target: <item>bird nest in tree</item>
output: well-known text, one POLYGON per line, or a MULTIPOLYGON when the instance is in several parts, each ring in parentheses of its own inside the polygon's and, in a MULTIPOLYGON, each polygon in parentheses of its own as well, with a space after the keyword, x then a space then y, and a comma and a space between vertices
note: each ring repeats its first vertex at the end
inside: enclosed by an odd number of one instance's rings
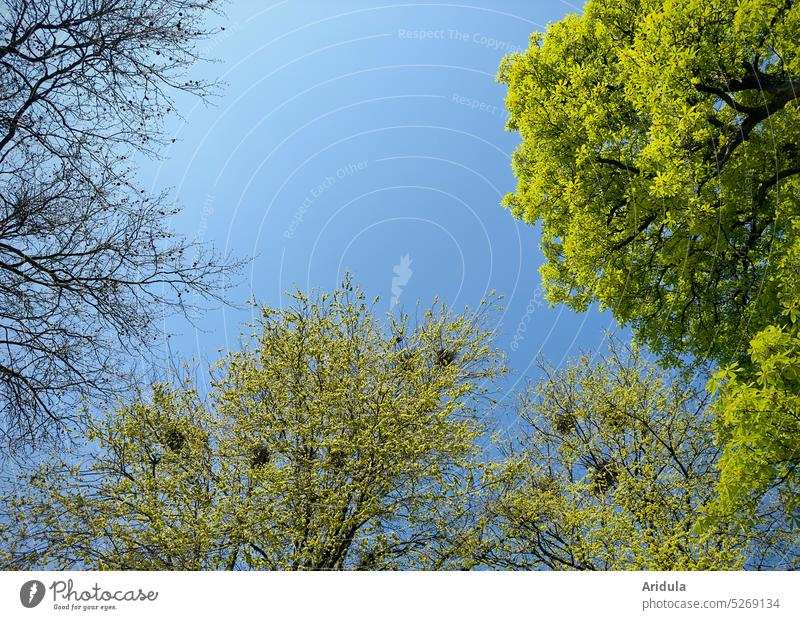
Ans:
POLYGON ((269 448, 265 444, 261 444, 252 449, 250 463, 253 468, 266 466, 270 462, 271 454, 269 448))
POLYGON ((573 413, 568 412, 560 413, 555 416, 553 420, 553 427, 556 432, 561 435, 567 435, 573 432, 577 426, 577 420, 573 413))
POLYGON ((552 474, 544 474, 535 478, 532 483, 532 487, 537 491, 541 493, 550 493, 560 491, 560 485, 557 479, 552 474))
POLYGON ((437 349, 435 355, 435 360, 438 365, 442 367, 447 367, 455 361, 457 355, 455 350, 442 347, 437 349))
POLYGON ((344 466, 346 462, 346 453, 342 450, 334 450, 329 453, 328 458, 328 463, 331 467, 336 468, 340 468, 344 466))
POLYGON ((596 492, 604 493, 614 488, 618 484, 619 469, 616 463, 609 459, 605 459, 598 462, 591 468, 592 476, 592 487, 596 492))
POLYGON ((174 428, 168 430, 165 436, 164 444, 171 452, 180 452, 186 444, 186 436, 179 430, 174 428))

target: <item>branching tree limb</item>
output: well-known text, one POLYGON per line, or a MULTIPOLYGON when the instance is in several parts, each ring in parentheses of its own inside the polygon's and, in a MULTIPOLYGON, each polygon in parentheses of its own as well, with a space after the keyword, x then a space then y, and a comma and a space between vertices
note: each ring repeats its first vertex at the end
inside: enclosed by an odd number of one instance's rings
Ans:
POLYGON ((132 380, 130 356, 150 347, 157 341, 159 319, 174 311, 190 316, 192 300, 220 300, 228 274, 239 266, 205 246, 177 237, 168 226, 175 209, 164 194, 152 195, 137 187, 130 158, 138 153, 156 157, 167 142, 162 122, 173 110, 172 96, 181 91, 204 97, 214 92, 215 83, 187 79, 187 69, 201 57, 197 43, 213 34, 203 21, 218 10, 215 0, 55 0, 51 2, 3 0, 0 4, 0 419, 0 430, 8 447, 25 447, 56 436, 66 423, 74 421, 86 400, 101 401, 113 397, 132 380))

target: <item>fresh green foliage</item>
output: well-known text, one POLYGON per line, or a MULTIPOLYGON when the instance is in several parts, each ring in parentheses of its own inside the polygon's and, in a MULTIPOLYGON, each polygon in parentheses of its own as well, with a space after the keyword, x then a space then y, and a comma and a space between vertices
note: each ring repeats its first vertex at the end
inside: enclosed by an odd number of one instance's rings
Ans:
POLYGON ((550 300, 584 311, 593 301, 612 309, 617 320, 633 326, 638 338, 673 361, 688 354, 741 363, 751 337, 781 317, 781 290, 796 271, 800 186, 800 5, 786 0, 589 0, 581 16, 572 15, 532 36, 529 50, 504 58, 498 78, 508 86, 509 127, 524 138, 512 161, 519 187, 504 200, 517 217, 542 224, 542 245, 547 261, 541 271, 550 300), (782 264, 791 256, 795 267, 782 264))
POLYGON ((509 127, 524 138, 513 159, 518 189, 504 200, 517 217, 542 224, 542 245, 547 261, 541 270, 549 299, 582 310, 597 301, 668 363, 704 358, 723 365, 716 379, 722 399, 716 407, 718 440, 722 450, 720 496, 712 512, 719 518, 743 518, 753 527, 755 514, 777 501, 786 520, 797 521, 797 382, 790 378, 800 364, 796 324, 800 309, 800 7, 791 0, 739 0, 589 0, 582 16, 570 16, 533 36, 528 51, 505 58, 498 78, 508 86, 509 127))
POLYGON ((759 522, 765 499, 769 500, 776 517, 800 531, 800 338, 797 331, 770 326, 753 339, 750 351, 752 363, 756 370, 756 380, 749 381, 742 377, 742 370, 732 366, 719 372, 711 382, 712 391, 721 390, 721 397, 716 406, 719 434, 724 450, 721 462, 720 496, 710 507, 711 522, 738 521, 746 527, 755 527, 759 522))
POLYGON ((282 309, 263 308, 252 341, 220 362, 209 398, 201 399, 189 382, 157 385, 150 392, 94 421, 82 462, 53 462, 40 467, 6 502, 5 523, 17 524, 4 533, 0 566, 17 568, 184 569, 270 569, 427 568, 461 567, 463 536, 475 514, 472 480, 481 478, 477 439, 484 433, 476 411, 503 369, 501 357, 492 349, 485 321, 492 304, 485 302, 475 311, 455 315, 437 303, 412 325, 406 317, 385 324, 376 318, 363 294, 347 280, 331 295, 293 294, 291 305, 282 309))
POLYGON ((796 242, 778 266, 783 276, 779 299, 783 308, 781 321, 760 331, 750 343, 748 364, 744 367, 733 364, 719 371, 709 383, 710 390, 721 395, 716 407, 719 442, 725 448, 720 464, 719 497, 709 509, 710 522, 738 521, 748 528, 764 519, 764 508, 780 525, 787 524, 800 531, 800 326, 800 314, 800 242, 796 242))
POLYGON ((704 505, 715 495, 717 450, 713 442, 712 420, 707 407, 708 395, 687 376, 667 372, 648 363, 639 353, 613 342, 608 354, 596 360, 584 355, 576 363, 559 370, 546 368, 546 379, 524 397, 520 411, 519 437, 503 468, 496 474, 498 487, 494 508, 497 545, 490 562, 507 568, 575 570, 715 570, 786 566, 776 533, 760 531, 757 526, 746 532, 722 521, 700 531, 695 526, 702 517, 704 505))

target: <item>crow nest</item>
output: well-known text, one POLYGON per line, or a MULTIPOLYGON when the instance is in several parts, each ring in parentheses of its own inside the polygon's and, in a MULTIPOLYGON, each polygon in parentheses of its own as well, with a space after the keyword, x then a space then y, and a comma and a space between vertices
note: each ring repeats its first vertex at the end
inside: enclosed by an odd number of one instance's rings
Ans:
POLYGON ((263 467, 269 464, 271 456, 270 448, 267 445, 262 443, 254 447, 251 452, 250 464, 252 468, 256 468, 263 467))
POLYGON ((165 434, 163 442, 164 446, 169 450, 176 453, 181 451, 187 443, 186 435, 180 430, 176 428, 168 428, 165 434))
POLYGON ((554 430, 560 435, 569 435, 577 428, 577 418, 572 412, 562 412, 555 415, 552 422, 554 430))
POLYGON ((332 467, 338 469, 342 468, 346 464, 347 458, 345 451, 341 450, 332 450, 328 455, 328 464, 332 467))
POLYGON ((560 491, 561 486, 556 477, 549 473, 547 474, 543 474, 533 479, 531 487, 540 493, 555 493, 560 491))
POLYGON ((620 472, 618 464, 610 459, 601 459, 594 462, 589 468, 591 473, 592 485, 592 489, 599 493, 604 493, 616 487, 619 477, 620 472))
POLYGON ((442 346, 441 346, 435 350, 435 363, 441 367, 447 367, 455 361, 457 356, 456 350, 442 346))

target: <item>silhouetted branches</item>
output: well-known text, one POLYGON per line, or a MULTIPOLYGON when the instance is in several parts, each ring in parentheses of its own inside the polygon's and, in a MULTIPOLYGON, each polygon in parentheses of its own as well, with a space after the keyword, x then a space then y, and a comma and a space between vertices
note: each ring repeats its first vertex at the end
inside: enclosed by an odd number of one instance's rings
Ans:
POLYGON ((137 187, 130 158, 137 153, 156 157, 168 140, 163 131, 163 119, 174 110, 171 96, 182 90, 204 98, 213 92, 214 83, 186 79, 188 68, 201 57, 196 44, 213 33, 203 24, 207 14, 217 12, 215 0, 69 0, 49 1, 3 0, 0 4, 0 417, 0 430, 9 446, 16 447, 54 436, 66 421, 77 419, 85 399, 104 400, 116 394, 131 378, 129 356, 156 343, 159 320, 168 312, 192 313, 192 301, 219 299, 229 271, 238 266, 203 245, 177 237, 168 226, 175 209, 164 194, 152 195, 137 187))

